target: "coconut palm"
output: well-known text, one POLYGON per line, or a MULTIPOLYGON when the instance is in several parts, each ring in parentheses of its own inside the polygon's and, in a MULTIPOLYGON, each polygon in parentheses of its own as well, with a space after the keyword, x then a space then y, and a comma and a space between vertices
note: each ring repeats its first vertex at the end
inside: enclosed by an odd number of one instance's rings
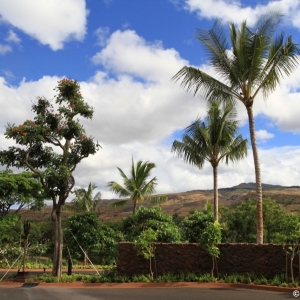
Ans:
POLYGON ((253 107, 254 101, 260 92, 265 98, 272 92, 281 81, 285 75, 289 75, 295 70, 298 63, 298 59, 299 49, 293 41, 291 36, 285 38, 283 32, 274 38, 274 35, 279 23, 281 16, 278 12, 272 12, 261 17, 252 30, 247 24, 245 20, 238 29, 234 23, 229 24, 230 33, 228 42, 227 34, 221 21, 216 20, 211 30, 198 30, 196 37, 202 44, 205 48, 208 60, 213 68, 216 76, 212 76, 196 68, 189 66, 184 67, 172 78, 175 80, 181 80, 181 85, 188 90, 192 90, 194 94, 203 97, 207 100, 220 100, 229 99, 241 101, 247 110, 255 171, 257 202, 257 241, 259 244, 263 243, 263 224, 262 201, 262 191, 260 165, 256 140, 253 111, 253 107))
POLYGON ((216 102, 209 105, 208 115, 205 122, 199 119, 186 128, 181 142, 176 140, 174 142, 172 148, 172 152, 174 152, 186 162, 196 166, 201 170, 206 160, 210 163, 213 169, 214 197, 214 217, 215 221, 218 221, 218 166, 221 160, 225 160, 225 163, 234 162, 244 158, 247 154, 247 139, 243 139, 241 135, 236 136, 238 129, 238 122, 234 119, 236 115, 236 110, 232 102, 228 102, 221 106, 219 102, 216 102))
POLYGON ((121 200, 113 203, 112 206, 117 208, 124 207, 129 201, 133 201, 133 214, 137 213, 136 212, 138 203, 139 203, 145 200, 154 203, 159 203, 163 202, 167 200, 167 196, 152 196, 155 192, 155 187, 157 184, 157 180, 155 176, 149 181, 147 181, 148 178, 152 169, 155 168, 155 164, 147 161, 147 162, 138 161, 135 167, 133 159, 132 160, 132 164, 130 177, 127 177, 123 171, 118 167, 119 172, 123 179, 124 187, 118 183, 114 181, 109 182, 107 186, 109 187, 111 191, 117 194, 121 197, 130 197, 126 200, 121 200))
POLYGON ((97 192, 95 196, 93 196, 93 191, 98 187, 90 182, 87 191, 83 188, 75 189, 74 194, 75 194, 75 198, 71 201, 72 205, 68 205, 68 208, 76 211, 77 212, 96 212, 98 207, 99 200, 101 200, 101 193, 97 192))

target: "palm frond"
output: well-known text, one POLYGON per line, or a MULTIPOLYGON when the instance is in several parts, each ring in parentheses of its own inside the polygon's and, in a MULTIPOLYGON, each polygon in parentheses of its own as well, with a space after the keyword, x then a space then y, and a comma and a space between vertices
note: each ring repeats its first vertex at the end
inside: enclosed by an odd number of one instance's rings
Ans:
POLYGON ((120 209, 126 206, 127 205, 129 200, 121 200, 114 202, 109 205, 110 207, 120 209))
POLYGON ((155 196, 147 197, 146 200, 148 202, 152 205, 157 205, 165 203, 168 201, 168 197, 166 196, 162 196, 163 195, 159 196, 155 196))
POLYGON ((125 197, 130 196, 130 192, 125 188, 118 183, 113 181, 112 181, 108 183, 107 186, 111 191, 117 194, 121 197, 125 197))
POLYGON ((213 99, 216 101, 224 101, 228 99, 232 99, 234 97, 238 98, 241 96, 236 91, 224 83, 220 81, 200 70, 193 67, 187 67, 185 66, 176 74, 172 78, 172 80, 177 81, 181 79, 181 86, 188 91, 193 91, 193 94, 196 95, 200 94, 202 96, 207 99, 213 99))
POLYGON ((87 211, 87 212, 96 210, 98 205, 98 200, 101 200, 101 194, 99 191, 94 198, 93 196, 93 190, 97 188, 98 187, 94 184, 90 183, 86 191, 84 188, 75 189, 74 194, 75 194, 75 198, 71 201, 72 204, 70 209, 80 212, 87 211))
POLYGON ((198 119, 188 127, 186 129, 181 142, 176 140, 173 143, 171 151, 174 152, 187 163, 197 166, 198 168, 202 168, 205 161, 209 161, 212 164, 216 164, 226 156, 227 162, 242 159, 247 153, 247 140, 243 140, 240 136, 235 138, 238 128, 239 122, 234 119, 236 112, 235 106, 230 102, 223 103, 215 102, 210 104, 210 107, 206 119, 206 123, 198 119))
POLYGON ((284 40, 284 35, 282 34, 276 38, 270 46, 269 56, 262 71, 257 83, 258 87, 256 93, 254 94, 254 98, 261 88, 265 97, 267 97, 270 92, 274 91, 276 87, 284 76, 289 76, 296 68, 299 64, 299 60, 298 55, 300 54, 300 50, 297 44, 293 43, 291 37, 288 37, 287 40, 284 40))
POLYGON ((145 197, 152 195, 155 191, 155 187, 157 183, 156 176, 149 181, 147 181, 149 176, 152 169, 155 168, 155 164, 147 161, 145 162, 139 160, 135 166, 133 158, 132 159, 131 172, 130 177, 127 177, 123 171, 119 167, 118 169, 123 179, 124 186, 122 186, 118 183, 113 181, 109 182, 107 185, 111 191, 117 194, 122 197, 129 197, 132 202, 133 200, 134 206, 134 213, 136 204, 143 201, 145 197))

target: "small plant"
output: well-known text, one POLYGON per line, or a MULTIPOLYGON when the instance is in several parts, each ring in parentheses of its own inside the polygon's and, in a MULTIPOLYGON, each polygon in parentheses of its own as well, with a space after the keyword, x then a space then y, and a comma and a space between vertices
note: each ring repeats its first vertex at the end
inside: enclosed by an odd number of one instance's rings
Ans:
POLYGON ((198 282, 215 282, 215 281, 214 277, 210 274, 207 273, 207 274, 200 275, 198 279, 198 282))
POLYGON ((151 274, 142 274, 140 275, 134 275, 132 278, 132 282, 151 282, 152 278, 151 274))
POLYGON ((138 239, 134 241, 134 246, 138 253, 138 254, 142 255, 145 259, 149 259, 149 266, 151 278, 152 281, 153 279, 152 263, 152 259, 154 256, 155 251, 155 247, 154 243, 157 239, 157 233, 152 229, 150 228, 141 233, 141 234, 138 238, 138 239))
POLYGON ((236 274, 231 274, 233 275, 225 275, 224 279, 226 283, 237 283, 238 281, 237 282, 237 278, 236 274))
POLYGON ((270 285, 273 286, 280 286, 281 284, 281 278, 277 275, 271 280, 270 285))
POLYGON ((130 278, 126 276, 115 276, 115 278, 114 282, 121 283, 131 282, 130 278))
POLYGON ((217 274, 217 278, 219 277, 217 265, 217 258, 219 257, 220 251, 217 245, 217 244, 221 243, 221 229, 222 229, 218 221, 213 222, 215 223, 208 223, 199 240, 200 245, 208 252, 212 259, 212 264, 211 277, 215 276, 214 275, 214 270, 216 267, 217 274))
POLYGON ((293 283, 289 283, 288 286, 292 288, 294 288, 298 287, 298 283, 296 282, 291 282, 293 283))
POLYGON ((186 281, 191 282, 195 282, 199 281, 199 276, 197 276, 197 275, 193 273, 188 273, 190 274, 186 274, 185 279, 186 281))
POLYGON ((268 283, 268 281, 265 277, 261 276, 262 277, 258 277, 254 280, 254 284, 261 285, 267 285, 268 283))

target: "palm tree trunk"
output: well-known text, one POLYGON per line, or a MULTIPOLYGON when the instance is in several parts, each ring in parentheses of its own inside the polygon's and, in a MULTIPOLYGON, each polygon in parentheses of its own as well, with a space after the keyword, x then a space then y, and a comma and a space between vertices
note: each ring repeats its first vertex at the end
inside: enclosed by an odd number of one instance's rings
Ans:
POLYGON ((217 221, 218 221, 218 173, 217 166, 213 166, 213 174, 214 196, 214 220, 217 221))
POLYGON ((263 217, 262 196, 262 190, 261 175, 259 159, 255 133, 254 119, 252 105, 250 106, 246 106, 248 116, 250 133, 253 155, 255 171, 256 189, 257 207, 256 211, 257 225, 257 243, 259 244, 263 244, 263 217))
POLYGON ((136 200, 132 201, 134 202, 133 205, 133 214, 135 214, 137 209, 137 201, 136 200))

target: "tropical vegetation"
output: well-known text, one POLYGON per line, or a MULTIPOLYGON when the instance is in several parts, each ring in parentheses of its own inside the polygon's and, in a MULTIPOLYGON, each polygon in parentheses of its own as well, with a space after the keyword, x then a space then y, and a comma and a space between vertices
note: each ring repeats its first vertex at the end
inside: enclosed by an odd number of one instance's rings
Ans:
POLYGON ((263 237, 263 216, 261 175, 258 151, 255 132, 253 109, 254 102, 260 94, 265 98, 271 94, 280 83, 285 76, 288 76, 295 70, 299 63, 298 57, 299 51, 298 45, 293 41, 291 36, 285 37, 283 32, 276 36, 275 33, 280 21, 281 15, 277 12, 270 12, 260 17, 253 28, 249 27, 245 20, 239 27, 233 22, 229 23, 229 33, 226 32, 225 27, 221 20, 216 20, 213 26, 210 30, 202 29, 198 29, 196 37, 204 48, 206 57, 216 75, 213 76, 201 70, 191 66, 185 66, 172 78, 175 80, 181 80, 182 87, 209 101, 228 101, 229 98, 233 101, 239 101, 245 106, 248 116, 250 135, 254 162, 257 200, 257 243, 262 244, 264 240, 263 237))
POLYGON ((68 208, 77 212, 97 212, 98 206, 99 206, 99 202, 101 199, 101 194, 102 193, 98 192, 93 197, 93 192, 97 187, 95 184, 89 183, 87 190, 83 188, 78 188, 74 190, 75 197, 68 206, 68 208))
POLYGON ((12 146, 7 150, 0 150, 0 163, 8 167, 13 167, 22 168, 30 171, 36 175, 40 182, 46 197, 51 199, 53 208, 51 216, 53 225, 54 237, 53 270, 53 275, 60 277, 62 273, 62 262, 63 236, 61 215, 62 209, 75 184, 75 178, 73 174, 78 164, 85 158, 96 153, 100 146, 98 142, 94 142, 92 137, 88 137, 83 127, 80 123, 77 117, 81 117, 91 119, 93 115, 93 108, 86 103, 81 95, 79 83, 74 80, 64 79, 59 81, 55 89, 57 93, 55 104, 59 107, 56 109, 51 102, 43 97, 39 97, 36 103, 32 104, 32 110, 35 114, 34 120, 27 120, 22 124, 18 125, 12 124, 7 125, 5 134, 6 138, 14 140, 19 146, 12 146))
MULTIPOLYGON (((293 262, 300 249, 300 216, 293 214, 288 214, 283 207, 271 199, 262 197, 260 166, 256 142, 253 109, 254 100, 261 94, 267 97, 283 79, 284 75, 290 75, 298 65, 299 48, 290 37, 286 38, 282 35, 274 36, 280 17, 278 13, 272 12, 260 19, 254 27, 250 28, 245 20, 239 28, 230 22, 228 37, 221 21, 217 20, 211 30, 198 30, 197 37, 207 51, 209 61, 215 72, 216 78, 194 67, 183 67, 172 79, 181 81, 183 87, 206 99, 208 103, 208 115, 206 119, 198 119, 186 128, 181 141, 174 141, 172 151, 189 163, 201 168, 206 160, 212 165, 214 177, 214 211, 207 202, 205 210, 195 210, 184 216, 179 216, 176 211, 172 217, 164 213, 159 204, 168 200, 166 196, 156 195, 157 178, 149 176, 156 165, 152 162, 139 160, 135 165, 132 157, 131 173, 127 176, 121 168, 117 167, 123 184, 111 180, 107 185, 109 189, 123 199, 114 202, 111 206, 120 208, 129 202, 133 204, 132 214, 117 222, 106 222, 100 218, 99 205, 101 194, 92 195, 97 186, 90 183, 87 189, 81 188, 73 190, 75 186, 74 171, 82 160, 97 152, 101 146, 88 135, 77 117, 92 119, 94 109, 83 100, 77 80, 64 79, 57 82, 55 104, 41 96, 31 107, 35 116, 33 120, 27 120, 18 126, 10 122, 6 128, 5 137, 14 141, 16 145, 0 151, 0 164, 8 169, 0 172, 0 266, 20 268, 23 259, 23 270, 29 266, 52 267, 52 274, 40 277, 46 281, 63 282, 81 280, 92 282, 161 281, 183 280, 204 282, 213 280, 219 254, 218 243, 280 243, 290 261, 290 272, 293 286, 297 285, 293 272, 293 262), (229 207, 218 208, 218 168, 220 161, 224 159, 226 164, 244 158, 247 152, 247 141, 237 134, 238 123, 235 119, 235 101, 241 101, 247 110, 255 170, 256 188, 256 199, 241 202, 229 207), (155 243, 173 243, 177 242, 198 243, 212 258, 212 274, 167 274, 154 279, 152 265, 155 255, 155 243), (137 252, 149 261, 150 275, 138 275, 128 278, 117 275, 112 266, 117 262, 118 242, 132 242, 137 252), (63 259, 72 258, 73 262, 88 256, 92 260, 109 265, 109 269, 97 276, 79 275, 69 277, 62 275, 63 259), (20 213, 25 207, 42 210, 47 199, 52 200, 51 219, 41 222, 24 218, 20 213), (61 217, 70 193, 76 194, 70 206, 73 210, 67 218, 61 217), (22 168, 25 172, 15 174, 10 168, 22 168)), ((267 283, 274 285, 288 285, 288 278, 278 276, 273 278, 255 277, 250 274, 218 274, 219 280, 226 282, 267 283)))
POLYGON ((218 221, 218 167, 220 162, 224 159, 226 164, 243 159, 247 154, 247 139, 243 139, 241 135, 236 136, 238 129, 238 121, 235 120, 236 110, 232 102, 227 102, 222 104, 219 102, 210 102, 208 110, 208 114, 205 121, 198 119, 193 123, 187 127, 181 141, 175 140, 172 147, 172 152, 174 152, 186 162, 196 166, 201 170, 206 160, 210 163, 213 169, 214 207, 214 217, 215 221, 218 221))
POLYGON ((130 176, 128 177, 121 168, 117 167, 121 176, 123 180, 124 186, 114 181, 110 181, 107 186, 113 192, 117 194, 121 197, 129 197, 129 199, 117 201, 112 204, 113 207, 124 207, 129 201, 133 201, 133 214, 135 214, 137 210, 138 204, 144 201, 148 201, 152 203, 160 203, 165 201, 168 199, 164 196, 154 196, 155 191, 155 187, 157 184, 157 179, 158 178, 154 177, 148 181, 147 180, 150 175, 150 172, 157 166, 153 163, 149 162, 138 161, 135 167, 133 157, 130 176))

